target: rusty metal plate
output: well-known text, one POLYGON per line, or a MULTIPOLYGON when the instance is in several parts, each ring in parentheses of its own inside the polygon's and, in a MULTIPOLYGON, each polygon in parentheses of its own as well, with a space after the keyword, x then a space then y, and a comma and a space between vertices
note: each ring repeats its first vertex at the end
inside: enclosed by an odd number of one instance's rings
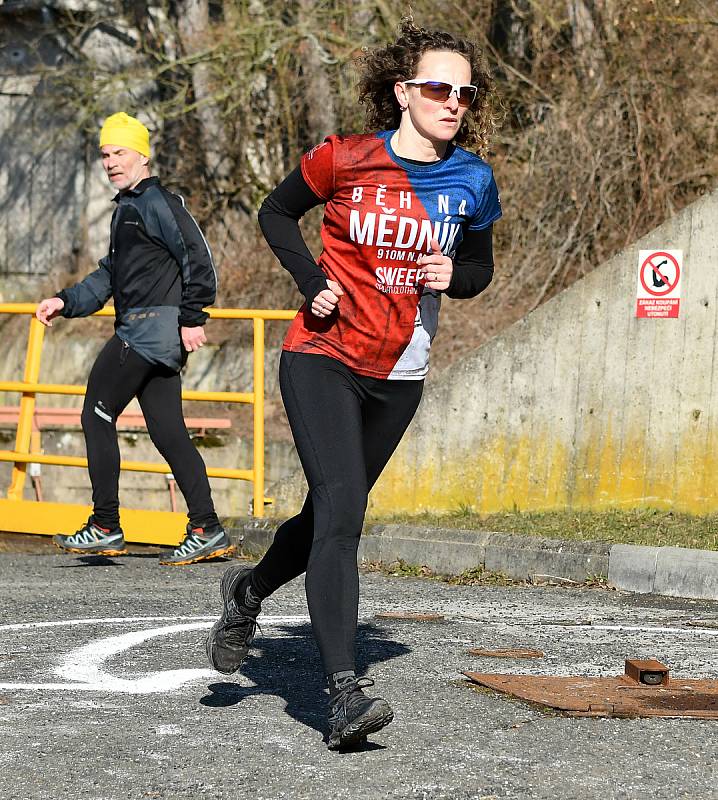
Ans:
POLYGON ((422 622, 439 621, 444 620, 444 615, 436 613, 428 613, 397 611, 388 611, 375 614, 375 619, 414 621, 422 622))
POLYGON ((543 658, 544 654, 543 651, 533 649, 519 648, 510 648, 491 650, 476 648, 467 650, 469 655, 476 656, 500 658, 543 658))
POLYGON ((718 719, 718 681, 673 678, 669 686, 644 686, 625 676, 596 678, 573 676, 565 677, 494 674, 464 672, 471 682, 498 692, 514 696, 525 701, 561 711, 570 716, 583 717, 683 717, 718 719))

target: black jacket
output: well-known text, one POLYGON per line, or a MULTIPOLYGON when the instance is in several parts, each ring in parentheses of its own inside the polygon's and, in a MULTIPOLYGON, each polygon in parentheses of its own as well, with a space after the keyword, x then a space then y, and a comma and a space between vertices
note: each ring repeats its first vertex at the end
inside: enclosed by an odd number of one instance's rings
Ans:
POLYGON ((155 176, 141 181, 135 188, 121 192, 113 199, 117 204, 112 218, 109 254, 99 261, 99 268, 77 284, 58 293, 65 305, 61 313, 66 317, 88 316, 101 308, 113 296, 116 313, 116 334, 148 361, 179 369, 184 361, 179 326, 202 326, 208 315, 201 309, 214 303, 217 285, 216 275, 210 249, 197 223, 185 207, 183 198, 166 190, 155 176))

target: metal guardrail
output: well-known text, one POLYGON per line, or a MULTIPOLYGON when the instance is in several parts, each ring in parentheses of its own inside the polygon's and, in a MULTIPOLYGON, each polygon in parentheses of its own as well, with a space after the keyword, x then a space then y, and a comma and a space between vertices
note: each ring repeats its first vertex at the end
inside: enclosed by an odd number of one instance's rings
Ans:
MULTIPOLYGON (((0 381, 0 391, 20 393, 21 397, 14 450, 0 450, 0 461, 13 463, 12 477, 6 501, 0 500, 4 512, 21 510, 10 504, 19 503, 37 508, 38 502, 24 503, 23 496, 28 463, 81 467, 87 467, 87 458, 31 453, 32 422, 37 394, 63 395, 85 395, 85 387, 80 385, 39 383, 45 327, 35 317, 36 304, 24 303, 0 304, 0 314, 29 315, 30 321, 23 381, 0 381)), ((253 512, 256 517, 264 517, 264 349, 264 328, 266 320, 292 320, 297 311, 250 309, 224 309, 212 308, 207 310, 212 319, 253 320, 253 392, 232 392, 182 391, 182 400, 240 403, 253 405, 253 464, 251 469, 207 468, 208 477, 253 481, 253 512)), ((170 474, 170 467, 164 463, 121 461, 120 470, 170 474)), ((155 543, 170 544, 179 541, 177 531, 171 530, 158 534, 139 538, 126 530, 126 538, 131 541, 151 541, 155 543)), ((53 530, 26 530, 26 532, 55 533, 63 526, 63 519, 57 520, 57 510, 65 504, 48 504, 53 507, 53 530)), ((171 512, 134 512, 130 515, 137 522, 139 514, 153 514, 155 528, 158 520, 157 515, 167 515, 171 512)), ((93 316, 114 317, 114 309, 106 307, 93 316)), ((36 527, 47 525, 48 514, 39 514, 36 527)), ((7 523, 0 521, 0 529, 11 530, 7 523)), ((11 518, 18 519, 20 515, 13 513, 11 518)), ((78 514, 73 512, 70 516, 75 520, 78 514)), ((76 509, 85 507, 71 506, 76 509)))

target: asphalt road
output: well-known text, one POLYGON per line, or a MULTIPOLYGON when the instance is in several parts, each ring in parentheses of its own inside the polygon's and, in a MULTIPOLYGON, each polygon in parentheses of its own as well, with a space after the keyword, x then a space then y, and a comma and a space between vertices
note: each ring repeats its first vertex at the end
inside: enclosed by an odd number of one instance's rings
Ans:
POLYGON ((432 581, 363 574, 358 660, 393 706, 397 719, 360 752, 330 753, 324 743, 326 699, 300 580, 286 587, 265 604, 261 635, 241 675, 225 677, 208 669, 202 642, 219 610, 218 582, 225 563, 173 569, 158 567, 156 556, 136 555, 108 560, 56 555, 0 554, 0 798, 110 800, 117 798, 193 798, 458 800, 504 798, 718 799, 718 721, 651 719, 572 719, 487 692, 473 690, 461 681, 461 670, 562 675, 614 675, 622 672, 624 657, 655 657, 670 665, 674 677, 718 678, 718 604, 626 595, 598 589, 456 587, 432 581), (532 647, 545 651, 543 659, 513 660, 469 656, 468 648, 532 647), (389 610, 438 612, 446 617, 441 622, 378 621, 376 613, 389 610))

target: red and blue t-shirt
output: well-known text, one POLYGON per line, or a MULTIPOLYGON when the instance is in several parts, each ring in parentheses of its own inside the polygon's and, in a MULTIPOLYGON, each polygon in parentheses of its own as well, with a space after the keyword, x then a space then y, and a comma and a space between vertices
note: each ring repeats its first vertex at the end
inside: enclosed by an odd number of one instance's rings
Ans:
POLYGON ((336 312, 322 320, 303 307, 291 325, 283 346, 288 351, 325 354, 341 361, 357 373, 371 377, 406 380, 423 379, 428 371, 429 348, 438 324, 440 293, 424 286, 416 263, 418 256, 431 252, 430 241, 437 238, 444 254, 453 258, 465 231, 485 229, 501 216, 499 197, 491 168, 479 156, 451 144, 441 161, 419 165, 395 155, 390 142, 393 130, 369 135, 331 136, 302 157, 301 172, 307 184, 326 203, 321 232, 323 250, 318 263, 327 277, 339 283, 344 292, 336 312))

